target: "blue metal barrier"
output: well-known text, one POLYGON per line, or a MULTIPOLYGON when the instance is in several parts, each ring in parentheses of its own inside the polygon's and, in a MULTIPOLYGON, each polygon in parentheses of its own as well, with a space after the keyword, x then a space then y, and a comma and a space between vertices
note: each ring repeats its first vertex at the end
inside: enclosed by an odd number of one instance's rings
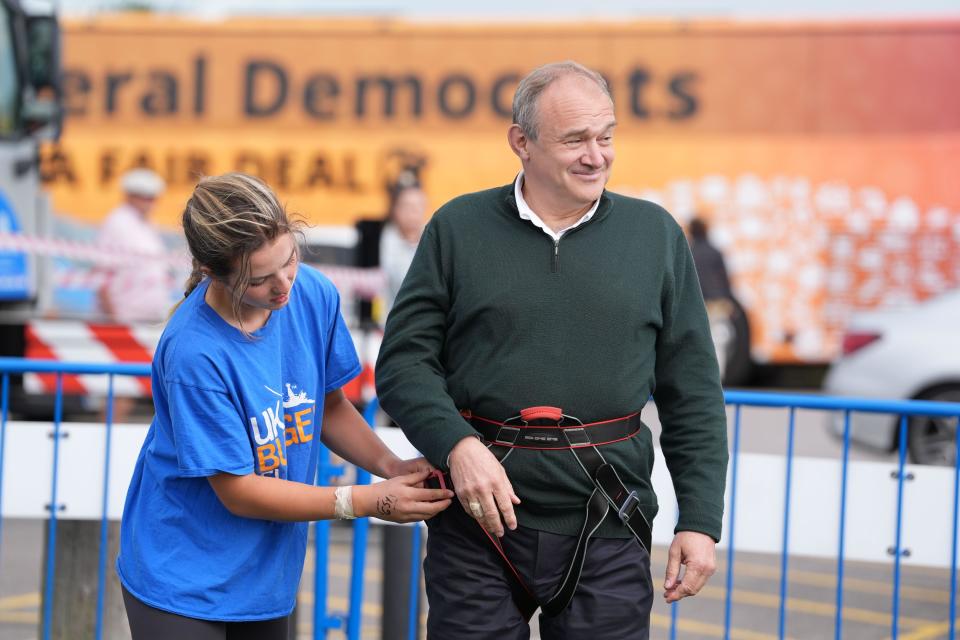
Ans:
MULTIPOLYGON (((98 553, 98 584, 95 626, 95 640, 102 640, 107 548, 107 508, 110 452, 112 425, 113 381, 114 375, 139 376, 150 376, 150 364, 88 364, 33 360, 1 357, 0 362, 0 373, 2 377, 2 403, 0 421, 0 497, 3 492, 4 446, 9 410, 9 379, 11 374, 36 373, 52 373, 56 375, 56 387, 54 411, 53 452, 49 525, 42 628, 43 640, 49 640, 52 633, 53 598, 58 512, 61 507, 57 500, 57 495, 63 398, 63 375, 68 374, 100 374, 109 376, 107 402, 104 481, 103 486, 100 543, 98 553)), ((0 543, 2 543, 2 518, 0 518, 0 543)))
POLYGON ((5 447, 6 430, 9 405, 9 375, 3 374, 0 383, 0 558, 2 558, 2 515, 3 511, 2 507, 3 485, 3 466, 5 447))
MULTIPOLYGON (((349 607, 350 612, 347 628, 347 639, 352 640, 361 638, 363 592, 364 588, 363 579, 369 528, 369 520, 365 518, 356 520, 354 526, 351 581, 349 607)), ((407 629, 408 640, 416 640, 418 601, 420 586, 420 575, 421 523, 404 526, 413 526, 411 569, 409 586, 410 596, 408 604, 409 609, 407 629)), ((374 427, 380 401, 375 397, 366 405, 363 416, 368 425, 374 427)), ((369 484, 371 480, 370 473, 358 468, 357 473, 356 484, 369 484)))
MULTIPOLYGON (((900 416, 897 482, 897 506, 895 544, 892 550, 894 561, 892 604, 891 637, 895 640, 899 637, 900 575, 903 507, 904 469, 906 463, 907 421, 908 416, 927 416, 960 419, 960 405, 954 403, 919 401, 894 401, 735 391, 726 391, 725 395, 726 403, 735 408, 734 439, 730 501, 731 523, 737 502, 737 465, 739 458, 740 409, 744 406, 789 408, 785 507, 783 539, 781 552, 780 605, 778 637, 785 638, 788 564, 788 538, 790 479, 792 466, 795 410, 800 409, 843 411, 844 421, 840 497, 840 506, 835 625, 834 636, 838 640, 842 637, 843 588, 845 548, 844 539, 846 521, 848 468, 850 447, 850 416, 852 412, 881 413, 900 416)), ((960 455, 958 455, 954 469, 953 513, 952 520, 951 582, 949 602, 949 638, 955 638, 956 588, 958 521, 958 502, 960 487, 960 455)), ((725 638, 729 638, 734 565, 735 533, 731 525, 728 535, 727 585, 725 609, 725 638)), ((960 438, 956 450, 960 454, 960 438)))
MULTIPOLYGON (((314 523, 315 564, 314 569, 314 604, 313 619, 314 637, 326 639, 328 630, 335 629, 343 629, 345 623, 344 616, 327 614, 330 533, 331 522, 327 520, 322 520, 314 523)), ((344 465, 333 465, 330 461, 330 451, 321 444, 318 455, 317 484, 328 484, 331 480, 344 474, 344 465)))
MULTIPOLYGON (((49 640, 52 632, 54 574, 56 565, 57 526, 59 505, 57 494, 63 401, 63 376, 73 374, 108 375, 107 407, 105 423, 105 454, 98 562, 95 632, 95 640, 102 640, 107 568, 108 508, 109 467, 111 456, 113 417, 114 377, 118 375, 142 377, 150 377, 150 364, 105 364, 73 363, 0 357, 0 500, 3 494, 4 458, 8 418, 10 410, 10 375, 29 373, 48 373, 56 375, 51 493, 42 625, 43 640, 49 640)), ((329 565, 330 521, 315 522, 315 566, 313 628, 315 638, 326 638, 329 630, 344 630, 348 639, 360 639, 362 618, 364 565, 368 540, 369 520, 363 517, 354 521, 352 549, 352 568, 348 610, 345 615, 332 615, 327 613, 329 565)), ((345 473, 344 466, 330 463, 330 451, 321 445, 318 456, 317 483, 326 484, 345 473)), ((411 580, 411 611, 416 611, 419 588, 419 526, 415 526, 415 558, 411 580)), ((369 425, 373 425, 378 405, 375 398, 368 406, 364 416, 369 425)), ((370 474, 358 468, 356 484, 370 483, 370 474)), ((416 620, 411 616, 409 634, 413 638, 416 620)), ((0 550, 3 542, 3 520, 0 516, 0 550)))
MULTIPOLYGON (((960 405, 946 402, 868 400, 804 395, 728 391, 725 395, 727 404, 733 408, 733 431, 726 562, 727 566, 723 634, 726 639, 731 635, 732 600, 735 581, 736 522, 742 407, 772 407, 788 409, 785 491, 780 569, 778 636, 783 639, 786 634, 789 562, 790 496, 794 454, 795 416, 798 409, 838 411, 843 412, 843 442, 840 473, 834 636, 839 640, 843 634, 843 596, 848 479, 852 412, 883 413, 899 416, 895 541, 892 551, 894 567, 891 601, 891 638, 896 639, 899 635, 902 534, 908 418, 912 416, 933 416, 960 420, 960 405)), ((108 374, 108 397, 105 437, 105 453, 98 575, 96 639, 102 639, 107 543, 107 492, 112 430, 113 376, 149 376, 150 365, 111 364, 79 364, 0 358, 0 499, 3 493, 3 471, 7 424, 10 405, 9 375, 31 372, 57 374, 57 390, 55 401, 52 480, 43 618, 43 639, 47 640, 51 633, 52 609, 58 510, 57 481, 62 413, 63 376, 70 374, 108 374)), ((330 629, 343 629, 350 640, 360 639, 362 617, 364 564, 369 524, 367 518, 354 521, 349 609, 345 618, 327 614, 329 530, 330 522, 324 521, 315 524, 316 564, 315 577, 314 638, 326 638, 330 629)), ((953 474, 952 540, 949 607, 949 638, 956 638, 958 524, 960 519, 960 445, 957 441, 957 461, 953 474)), ((410 580, 410 610, 408 636, 411 640, 415 637, 417 602, 419 593, 420 527, 416 525, 412 551, 414 558, 410 580)), ((343 466, 330 464, 329 452, 321 447, 317 477, 318 482, 325 483, 344 472, 343 466)), ((678 602, 671 609, 670 637, 675 639, 680 618, 678 602)), ((376 399, 368 405, 364 417, 371 426, 378 407, 376 399)), ((369 475, 358 469, 357 483, 369 482, 369 475)), ((2 542, 2 522, 0 518, 0 546, 2 542)))

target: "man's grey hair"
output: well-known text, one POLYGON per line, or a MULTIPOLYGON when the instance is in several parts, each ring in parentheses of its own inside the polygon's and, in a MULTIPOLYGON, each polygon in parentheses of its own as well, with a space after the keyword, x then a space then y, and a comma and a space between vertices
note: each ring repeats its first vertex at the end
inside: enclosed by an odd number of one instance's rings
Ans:
POLYGON ((535 69, 520 81, 515 93, 512 106, 513 123, 519 126, 522 132, 531 140, 538 140, 539 126, 537 110, 537 104, 540 96, 547 87, 555 81, 565 76, 574 75, 580 76, 595 82, 612 102, 612 96, 606 80, 598 73, 574 61, 569 60, 563 62, 549 63, 535 69))

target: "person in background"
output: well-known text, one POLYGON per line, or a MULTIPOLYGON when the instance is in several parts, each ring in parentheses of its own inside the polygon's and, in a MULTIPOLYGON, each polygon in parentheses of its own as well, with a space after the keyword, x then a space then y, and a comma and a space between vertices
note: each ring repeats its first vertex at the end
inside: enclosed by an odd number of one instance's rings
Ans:
POLYGON ((392 308, 397 294, 411 263, 420 239, 426 220, 428 203, 426 195, 412 172, 406 171, 401 174, 396 184, 391 190, 387 219, 380 236, 379 249, 380 263, 384 276, 382 324, 392 308))
POLYGON ((424 459, 401 460, 381 442, 341 391, 361 370, 357 355, 342 317, 338 291, 320 272, 299 262, 298 229, 270 189, 256 178, 238 173, 201 179, 185 208, 182 223, 194 265, 183 297, 168 321, 153 359, 152 376, 156 413, 135 466, 123 512, 119 555, 116 563, 133 640, 288 640, 287 619, 294 606, 306 551, 308 520, 375 515, 397 523, 429 518, 450 504, 451 491, 421 488, 432 467, 424 459), (388 480, 371 485, 332 487, 314 485, 320 441, 338 456, 388 480))
POLYGON ((708 301, 732 298, 732 290, 723 255, 710 241, 708 237, 709 230, 707 224, 702 218, 694 217, 688 223, 689 244, 699 280, 704 300, 708 301))
POLYGON ((749 378, 751 365, 749 324, 744 311, 734 295, 723 254, 709 239, 709 227, 701 217, 693 217, 687 224, 688 241, 708 314, 711 332, 723 383, 728 384, 741 384, 749 378))
MULTIPOLYGON (((162 178, 150 169, 138 168, 126 172, 119 181, 125 200, 108 214, 98 233, 97 242, 106 255, 123 258, 122 262, 99 268, 103 281, 97 291, 97 299, 102 314, 111 322, 124 325, 163 322, 169 313, 174 285, 171 270, 167 261, 167 251, 160 232, 150 220, 157 200, 162 194, 166 186, 162 178)), ((111 420, 115 423, 126 423, 133 413, 136 405, 136 397, 118 394, 114 398, 111 420)), ((106 421, 107 412, 105 407, 99 417, 106 421)))
POLYGON ((166 189, 162 178, 150 169, 138 168, 125 173, 121 178, 120 184, 124 195, 124 201, 109 213, 100 229, 97 244, 111 254, 135 254, 139 257, 104 271, 105 281, 98 291, 98 299, 103 313, 114 322, 123 324, 134 323, 158 323, 163 321, 169 312, 173 287, 172 274, 166 259, 167 251, 159 230, 150 220, 157 199, 166 189))
POLYGON ((543 639, 647 639, 654 588, 650 573, 651 524, 658 508, 650 477, 656 450, 639 414, 653 394, 662 426, 660 443, 680 506, 662 590, 667 604, 698 593, 715 569, 715 543, 720 540, 727 458, 725 408, 707 318, 683 230, 662 207, 605 190, 614 157, 615 113, 609 87, 601 75, 572 61, 541 66, 518 83, 507 140, 523 168, 509 184, 455 198, 430 219, 388 321, 376 369, 376 386, 383 408, 431 463, 448 472, 458 500, 430 522, 425 563, 429 638, 521 640, 529 637, 528 619, 540 608, 540 632, 543 639))

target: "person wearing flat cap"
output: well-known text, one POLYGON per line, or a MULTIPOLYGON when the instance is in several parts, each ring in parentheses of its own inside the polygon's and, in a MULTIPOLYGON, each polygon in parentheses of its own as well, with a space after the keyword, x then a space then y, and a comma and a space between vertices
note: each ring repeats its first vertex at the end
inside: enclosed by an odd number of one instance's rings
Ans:
POLYGON ((113 321, 120 323, 156 323, 164 320, 171 307, 172 275, 166 261, 166 249, 160 234, 150 219, 156 200, 166 188, 162 178, 151 169, 139 168, 126 172, 120 182, 125 200, 108 214, 98 236, 98 244, 111 255, 127 255, 131 260, 109 266, 98 296, 102 312, 113 321))

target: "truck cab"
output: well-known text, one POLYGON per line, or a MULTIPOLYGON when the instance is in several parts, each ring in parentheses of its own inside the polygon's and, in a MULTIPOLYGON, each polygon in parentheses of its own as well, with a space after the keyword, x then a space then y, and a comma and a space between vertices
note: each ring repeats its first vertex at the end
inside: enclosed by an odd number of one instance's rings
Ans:
MULTIPOLYGON (((0 0, 0 356, 23 356, 25 352, 25 326, 28 321, 49 314, 53 288, 51 284, 52 271, 50 259, 26 245, 24 239, 49 237, 50 203, 41 183, 39 147, 45 141, 56 141, 59 137, 62 121, 60 78, 60 34, 58 21, 52 10, 38 14, 27 12, 18 0, 0 0)), ((12 376, 12 400, 14 406, 19 405, 21 386, 17 376, 12 376)))
MULTIPOLYGON (((34 237, 45 237, 49 221, 49 200, 42 190, 38 146, 45 140, 57 140, 62 120, 60 93, 59 29, 54 14, 28 15, 16 0, 0 0, 0 235, 18 234, 34 237)), ((50 289, 44 286, 46 263, 9 239, 0 246, 0 320, 5 323, 15 322, 41 312, 50 289)))

